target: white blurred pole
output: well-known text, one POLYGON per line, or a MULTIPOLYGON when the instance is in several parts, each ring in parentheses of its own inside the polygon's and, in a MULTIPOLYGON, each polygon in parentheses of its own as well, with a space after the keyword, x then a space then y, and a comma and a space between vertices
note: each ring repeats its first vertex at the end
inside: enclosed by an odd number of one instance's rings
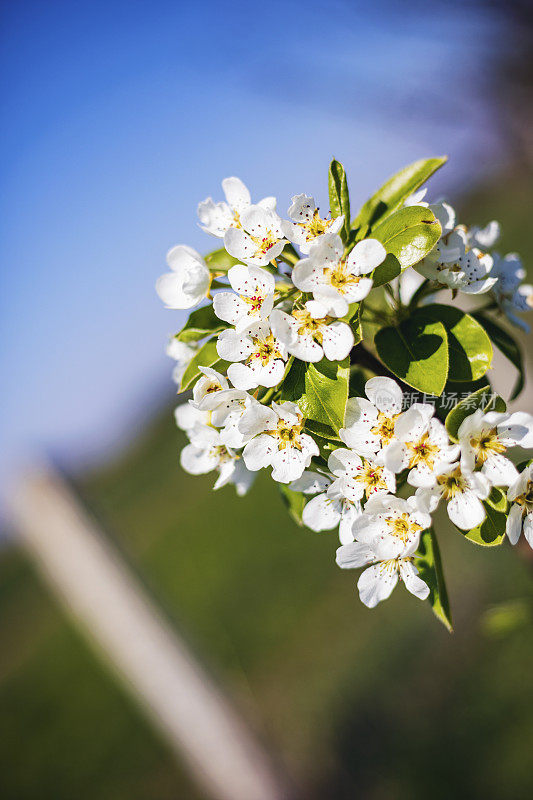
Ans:
POLYGON ((284 800, 292 796, 284 778, 273 767, 268 754, 158 611, 140 584, 61 478, 47 468, 25 478, 11 496, 10 509, 14 524, 54 590, 103 651, 141 703, 174 751, 187 762, 194 777, 207 793, 217 800, 284 800))

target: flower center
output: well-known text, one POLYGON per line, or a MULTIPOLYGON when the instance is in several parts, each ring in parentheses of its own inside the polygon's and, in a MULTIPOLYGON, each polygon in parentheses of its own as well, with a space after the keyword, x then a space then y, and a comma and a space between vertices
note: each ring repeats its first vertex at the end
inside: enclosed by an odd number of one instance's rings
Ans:
POLYGON ((523 494, 515 498, 514 502, 518 504, 523 507, 523 513, 529 513, 533 511, 533 480, 529 480, 526 490, 523 494))
POLYGON ((217 392, 221 390, 221 386, 219 382, 213 382, 209 383, 205 389, 205 394, 208 394, 217 392))
POLYGON ((358 479, 363 482, 365 489, 365 493, 367 498, 372 494, 380 490, 387 490, 387 484, 383 477, 383 467, 379 466, 372 462, 364 460, 362 466, 358 470, 358 479))
POLYGON ((232 459, 232 457, 224 445, 217 445, 213 447, 213 453, 218 459, 220 464, 224 463, 232 459))
POLYGON ((470 438, 470 444, 476 454, 476 461, 478 466, 484 464, 490 456, 505 453, 507 447, 499 439, 496 427, 489 430, 485 430, 470 438))
POLYGON ((300 436, 303 428, 303 420, 298 424, 294 426, 288 426, 285 420, 280 420, 277 428, 267 432, 278 440, 278 449, 281 450, 288 448, 286 447, 295 448, 301 450, 300 436))
POLYGON ((263 238, 249 234, 250 238, 257 245, 257 249, 253 256, 256 257, 266 254, 279 240, 278 239, 271 230, 267 229, 263 238))
POLYGON ((297 224, 306 231, 306 241, 309 241, 325 233, 332 223, 332 220, 325 220, 319 217, 318 209, 315 209, 312 219, 310 221, 297 224))
POLYGON ((260 311, 265 298, 258 295, 251 296, 253 297, 248 297, 241 295, 241 299, 247 304, 251 306, 250 311, 256 313, 260 311))
POLYGON ((409 469, 421 464, 425 464, 431 471, 434 467, 436 458, 441 448, 430 441, 429 435, 427 432, 415 443, 407 443, 406 445, 409 452, 409 469))
POLYGON ((327 322, 327 318, 315 319, 311 315, 306 309, 297 309, 292 312, 292 316, 299 322, 298 333, 299 336, 310 336, 316 339, 320 343, 322 343, 322 336, 321 329, 327 322))
POLYGON ((371 428, 371 433, 380 437, 382 446, 388 445, 394 437, 394 432, 395 422, 399 415, 388 416, 382 412, 379 412, 376 425, 371 428))
POLYGON ((468 487, 468 483, 461 472, 460 467, 457 467, 453 472, 442 475, 437 478, 437 482, 442 488, 442 495, 446 501, 452 498, 456 495, 465 491, 468 487))
POLYGON ((342 260, 333 266, 324 269, 324 275, 330 284, 332 286, 343 294, 349 287, 358 283, 361 278, 352 274, 347 270, 345 261, 342 260))
POLYGON ((273 334, 268 334, 270 335, 262 339, 258 337, 253 337, 252 339, 255 349, 253 353, 249 357, 247 361, 253 363, 259 360, 261 361, 263 366, 267 365, 271 360, 279 359, 283 358, 278 348, 273 334))
POLYGON ((405 512, 398 517, 392 519, 388 519, 387 523, 393 535, 399 538, 404 544, 408 541, 411 535, 423 529, 421 526, 411 520, 408 514, 405 512))

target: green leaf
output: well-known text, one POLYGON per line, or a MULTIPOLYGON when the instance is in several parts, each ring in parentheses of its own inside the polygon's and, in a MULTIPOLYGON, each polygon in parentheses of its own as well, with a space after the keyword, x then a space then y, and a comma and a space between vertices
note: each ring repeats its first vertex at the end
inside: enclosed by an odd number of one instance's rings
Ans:
POLYGON ((388 369, 406 384, 427 394, 440 395, 446 383, 448 372, 448 346, 446 330, 441 322, 420 318, 409 318, 400 323, 397 327, 386 327, 379 330, 375 337, 375 344, 379 357, 388 369))
POLYGON ((223 330, 229 326, 215 315, 212 303, 192 312, 184 326, 175 338, 183 342, 197 341, 210 334, 217 333, 223 330))
POLYGON ((508 504, 506 495, 504 491, 497 487, 493 487, 489 496, 486 501, 492 508, 503 513, 507 512, 508 504))
POLYGON ((374 287, 388 282, 398 275, 406 268, 417 263, 425 257, 434 247, 441 235, 441 226, 430 209, 418 206, 413 206, 400 209, 389 216, 372 230, 372 237, 380 241, 387 251, 387 258, 373 272, 374 287))
POLYGON ((349 357, 341 362, 330 362, 326 358, 315 364, 308 364, 295 360, 285 380, 282 390, 282 400, 290 400, 298 404, 306 418, 314 423, 321 423, 320 434, 325 438, 336 438, 339 429, 343 426, 346 404, 348 398, 349 368, 349 357), (330 428, 333 432, 333 437, 328 434, 330 428))
POLYGON ((306 499, 303 493, 293 491, 286 485, 278 483, 278 487, 283 500, 288 509, 290 515, 297 525, 303 526, 302 515, 306 503, 306 499))
POLYGON ((440 304, 431 304, 414 311, 414 315, 428 316, 443 323, 447 331, 449 350, 449 380, 463 382, 479 380, 491 366, 493 354, 491 342, 483 327, 471 316, 452 306, 440 304))
POLYGON ((501 511, 491 506, 488 501, 483 501, 486 512, 486 517, 482 524, 467 532, 461 531, 466 538, 475 543, 482 546, 497 546, 502 544, 505 538, 507 515, 501 511))
POLYGON ((472 414, 478 409, 485 411, 493 411, 504 412, 506 409, 506 405, 502 398, 495 393, 490 386, 486 386, 479 389, 458 403, 450 412, 446 418, 445 423, 448 433, 452 440, 457 441, 457 436, 460 426, 464 419, 472 414))
POLYGON ((341 237, 345 242, 347 237, 350 226, 350 206, 349 195, 346 176, 343 165, 339 162, 333 159, 329 165, 328 182, 330 208, 332 219, 344 214, 344 225, 341 233, 341 237))
POLYGON ((213 251, 204 257, 205 262, 210 270, 216 272, 227 272, 233 265, 240 263, 239 259, 232 256, 223 247, 214 251, 213 251))
POLYGON ((215 368, 219 371, 225 372, 229 363, 221 359, 216 350, 216 338, 212 338, 205 343, 196 354, 189 364, 182 378, 179 389, 179 393, 191 387, 196 380, 200 375, 199 367, 208 367, 215 368))
POLYGON ((436 536, 431 528, 422 533, 419 547, 414 559, 415 565, 419 571, 419 577, 426 582, 430 589, 428 600, 437 618, 444 624, 448 631, 452 632, 452 620, 438 543, 436 536))
POLYGON ((447 161, 447 157, 436 157, 417 161, 401 170, 392 177, 365 203, 354 220, 351 227, 368 229, 391 214, 398 207, 414 192, 438 169, 447 161))
POLYGON ((507 359, 515 366, 519 373, 517 381, 511 393, 510 400, 515 399, 520 394, 524 387, 525 377, 525 370, 522 351, 519 345, 513 337, 503 328, 480 312, 476 312, 472 314, 481 324, 493 342, 507 359))

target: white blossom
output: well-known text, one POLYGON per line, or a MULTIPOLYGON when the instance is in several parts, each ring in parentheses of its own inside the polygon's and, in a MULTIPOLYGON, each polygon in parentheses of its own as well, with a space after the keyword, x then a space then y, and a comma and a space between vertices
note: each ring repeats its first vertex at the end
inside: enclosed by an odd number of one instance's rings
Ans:
POLYGON ((245 391, 236 389, 228 389, 219 394, 217 404, 211 415, 211 424, 220 429, 221 441, 230 448, 242 448, 251 437, 243 434, 239 428, 239 424, 252 406, 258 406, 262 408, 258 401, 245 391))
POLYGON ((273 310, 270 320, 273 332, 279 341, 283 343, 290 354, 303 361, 310 362, 319 362, 324 356, 331 361, 341 361, 349 355, 354 343, 354 337, 350 326, 344 322, 336 320, 327 316, 326 309, 316 301, 308 301, 303 308, 294 308, 290 314, 278 309, 273 310))
MULTIPOLYGON (((231 227, 241 227, 240 215, 251 206, 251 199, 250 192, 242 181, 236 177, 229 177, 222 180, 222 187, 227 201, 215 203, 210 196, 198 204, 198 214, 200 221, 200 227, 206 232, 222 239, 227 230, 231 227)), ((276 201, 274 197, 266 197, 256 205, 272 210, 276 208, 276 201)))
POLYGON ((510 504, 510 508, 506 526, 506 533, 512 545, 516 544, 523 529, 525 540, 533 549, 533 464, 528 464, 510 487, 507 493, 507 498, 510 504))
POLYGON ((433 417, 435 408, 432 404, 415 403, 395 421, 394 432, 396 438, 382 454, 383 463, 395 474, 405 469, 409 470, 407 480, 409 484, 416 487, 431 486, 435 483, 436 477, 447 465, 455 461, 459 456, 459 446, 450 444, 448 434, 444 425, 433 417))
POLYGON ((188 309, 198 305, 207 294, 210 286, 210 275, 209 270, 203 259, 197 251, 185 245, 177 245, 167 253, 167 263, 172 271, 159 277, 156 283, 156 291, 167 308, 176 309, 188 309))
POLYGON ((206 410, 211 411, 215 408, 219 401, 221 392, 228 389, 229 385, 225 376, 210 367, 198 367, 202 375, 197 381, 193 389, 193 404, 200 410, 204 411, 206 410))
POLYGON ((372 546, 355 540, 338 548, 336 558, 337 564, 344 569, 356 568, 372 564, 360 576, 357 585, 361 601, 368 607, 372 608, 389 597, 397 583, 399 578, 401 578, 409 592, 423 601, 429 596, 429 587, 418 575, 418 570, 414 565, 411 557, 395 558, 383 561, 379 560, 372 546))
POLYGON ((374 495, 382 493, 394 492, 396 488, 395 476, 390 470, 368 457, 361 458, 354 450, 339 448, 331 453, 328 459, 328 467, 331 473, 343 481, 343 491, 346 497, 354 502, 369 498, 374 495))
POLYGON ((184 470, 191 474, 196 475, 208 473, 214 470, 218 470, 218 477, 214 486, 215 491, 228 483, 234 483, 239 496, 246 493, 254 478, 236 454, 222 442, 219 431, 211 427, 199 426, 190 431, 191 443, 181 451, 180 462, 184 470))
POLYGON ((252 389, 259 386, 274 387, 282 380, 285 368, 286 352, 285 346, 275 338, 268 323, 257 323, 240 334, 232 329, 222 331, 218 337, 217 346, 217 351, 221 358, 233 362, 228 369, 228 376, 234 387, 245 390, 252 389))
POLYGON ((292 280, 296 287, 305 292, 312 293, 315 300, 325 307, 327 315, 341 317, 347 314, 350 304, 360 301, 367 296, 372 287, 372 278, 366 277, 386 258, 386 251, 382 244, 374 239, 362 240, 355 245, 346 258, 343 257, 344 247, 339 235, 326 233, 315 243, 310 246, 309 257, 298 262, 293 269, 292 280))
POLYGON ((177 427, 189 434, 194 429, 198 426, 209 426, 211 422, 211 411, 203 411, 197 408, 189 402, 182 403, 175 409, 174 414, 177 427))
POLYGON ((366 382, 365 391, 367 398, 357 397, 349 398, 346 406, 345 425, 339 432, 340 439, 349 447, 361 455, 372 457, 396 440, 395 433, 395 424, 402 414, 403 393, 398 384, 393 380, 386 377, 376 376, 366 382))
POLYGON ((335 234, 339 233, 344 223, 344 215, 331 219, 322 219, 319 215, 319 210, 313 197, 305 194, 300 194, 292 197, 291 205, 287 211, 291 221, 282 220, 281 227, 287 239, 297 245, 302 252, 307 254, 311 245, 326 233, 335 234))
POLYGON ((352 529, 354 538, 358 541, 372 546, 376 558, 381 561, 393 558, 405 557, 413 555, 419 546, 421 532, 431 526, 431 515, 421 507, 418 497, 412 496, 406 500, 389 494, 382 494, 371 497, 365 505, 364 512, 354 523, 352 529))
POLYGON ((492 289, 494 298, 510 322, 529 333, 530 325, 520 318, 516 314, 533 310, 533 285, 523 283, 526 274, 519 257, 516 253, 510 253, 503 257, 497 253, 493 253, 494 264, 491 273, 497 280, 492 289))
POLYGON ((508 449, 516 445, 526 448, 533 446, 533 417, 525 412, 506 413, 490 412, 485 413, 480 408, 463 420, 457 433, 461 448, 461 463, 468 471, 478 467, 494 486, 508 486, 518 478, 517 469, 506 455, 508 449))
POLYGON ((459 226, 443 237, 438 241, 435 247, 420 263, 415 265, 415 269, 425 277, 441 283, 452 289, 461 291, 470 294, 480 294, 489 291, 498 280, 490 275, 493 264, 493 260, 490 255, 481 251, 476 247, 469 248, 468 243, 468 236, 466 230, 459 226))
POLYGON ((231 286, 235 293, 229 292, 220 292, 215 295, 213 301, 213 308, 216 315, 221 319, 235 326, 237 331, 241 332, 255 322, 267 320, 273 307, 275 283, 274 276, 262 268, 251 266, 235 265, 228 272, 228 278, 231 286))
POLYGON ((199 344, 196 342, 186 343, 180 341, 173 336, 169 341, 166 348, 165 354, 177 361, 172 373, 172 378, 175 383, 179 385, 189 364, 199 350, 199 344))
POLYGON ((305 505, 302 516, 303 523, 312 530, 318 532, 332 529, 339 526, 339 538, 342 544, 353 541, 352 527, 354 522, 362 513, 360 501, 352 501, 344 492, 345 483, 341 477, 333 481, 329 477, 310 472, 304 472, 301 478, 290 484, 290 489, 307 494, 319 493, 305 505))
POLYGON ((241 228, 232 227, 227 230, 224 236, 224 245, 228 253, 249 265, 258 266, 265 266, 272 260, 278 257, 286 244, 279 216, 272 210, 256 205, 252 205, 242 213, 240 218, 241 228))
POLYGON ((272 479, 284 483, 289 483, 298 479, 309 465, 313 456, 319 455, 319 449, 312 437, 303 432, 305 420, 302 413, 296 404, 287 401, 280 404, 273 402, 271 408, 252 409, 240 423, 240 429, 244 435, 254 435, 246 445, 243 452, 243 458, 248 469, 255 471, 270 465, 273 467, 272 479))
POLYGON ((480 472, 469 472, 462 468, 458 462, 447 466, 437 477, 435 485, 431 487, 417 488, 416 495, 422 508, 430 513, 434 511, 442 498, 447 504, 447 512, 450 519, 457 527, 463 530, 469 530, 481 524, 487 515, 482 502, 490 495, 491 485, 488 479, 480 472))

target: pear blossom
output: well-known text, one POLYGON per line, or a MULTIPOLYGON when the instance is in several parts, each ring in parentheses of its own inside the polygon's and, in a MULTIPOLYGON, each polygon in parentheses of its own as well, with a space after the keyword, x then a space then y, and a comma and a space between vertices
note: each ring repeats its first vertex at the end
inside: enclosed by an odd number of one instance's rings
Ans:
POLYGON ((290 354, 303 361, 310 362, 319 362, 324 356, 331 361, 341 361, 348 356, 354 344, 354 337, 350 326, 344 322, 333 319, 327 315, 325 307, 315 301, 307 301, 303 308, 294 308, 290 314, 276 308, 272 313, 270 320, 273 332, 279 341, 283 343, 290 354))
POLYGON ((219 431, 211 427, 198 426, 190 432, 191 443, 181 451, 180 462, 184 470, 193 475, 205 474, 215 470, 219 473, 214 486, 215 491, 228 483, 234 483, 239 496, 245 494, 253 481, 254 477, 246 468, 238 456, 222 442, 219 431))
POLYGON ((272 310, 274 300, 275 280, 273 276, 262 268, 251 266, 235 265, 228 272, 228 278, 231 286, 235 293, 229 292, 218 292, 213 299, 213 308, 216 315, 221 319, 235 326, 237 331, 241 332, 253 323, 266 320, 272 310))
POLYGON ((298 262, 293 269, 292 280, 296 287, 305 292, 312 293, 315 300, 325 307, 327 315, 341 317, 347 314, 350 304, 360 301, 366 297, 372 288, 372 278, 366 276, 386 258, 386 250, 380 242, 374 239, 362 240, 355 245, 346 258, 343 257, 344 247, 339 235, 326 233, 310 246, 309 257, 298 262))
POLYGON ((167 263, 172 271, 159 277, 156 283, 156 290, 160 298, 164 302, 166 307, 172 309, 188 309, 198 305, 207 294, 210 286, 210 272, 204 260, 197 251, 187 245, 177 245, 167 253, 167 263))
POLYGON ((233 362, 228 369, 227 374, 234 387, 239 389, 246 390, 260 386, 271 387, 275 386, 282 380, 285 368, 286 348, 273 334, 269 324, 263 322, 252 325, 242 333, 229 329, 221 332, 217 342, 217 351, 221 358, 233 362))
POLYGON ((195 407, 202 411, 212 411, 218 403, 222 392, 229 389, 229 385, 225 376, 210 367, 198 367, 202 375, 197 381, 193 389, 193 403, 195 407))
POLYGON ((381 493, 394 492, 396 488, 395 476, 390 470, 368 457, 362 458, 353 450, 338 448, 331 453, 328 459, 328 467, 331 473, 343 481, 344 491, 345 496, 353 502, 369 499, 373 495, 381 493))
POLYGON ((339 526, 339 538, 342 544, 353 541, 352 527, 354 522, 362 513, 361 502, 352 500, 344 493, 344 482, 341 477, 333 481, 330 477, 311 472, 304 472, 301 478, 290 484, 289 488, 295 491, 300 491, 304 494, 317 494, 304 507, 302 518, 303 523, 312 530, 318 532, 332 529, 339 526))
POLYGON ((203 411, 197 408, 189 402, 181 403, 174 411, 175 420, 177 427, 189 434, 198 426, 209 426, 211 423, 211 411, 203 411))
POLYGON ((359 541, 355 541, 338 547, 336 558, 336 563, 343 569, 356 568, 373 564, 361 573, 357 585, 361 601, 369 608, 373 608, 380 602, 388 598, 397 584, 399 578, 403 581, 407 590, 419 599, 424 600, 429 596, 429 587, 418 575, 418 571, 414 564, 411 556, 381 560, 377 556, 373 546, 359 541))
POLYGON ((175 360, 176 364, 172 373, 172 378, 175 383, 179 385, 189 364, 196 354, 199 348, 199 344, 195 342, 191 343, 181 342, 173 336, 169 341, 166 348, 166 355, 175 360))
POLYGON ((382 561, 394 558, 411 556, 418 549, 421 532, 431 526, 431 516, 421 506, 417 497, 412 495, 407 500, 388 494, 373 495, 365 505, 364 513, 355 521, 352 527, 353 536, 357 541, 371 546, 377 559, 382 561))
MULTIPOLYGON (((242 181, 236 177, 229 177, 222 180, 222 187, 227 201, 215 203, 211 197, 199 203, 198 208, 198 216, 200 220, 200 226, 205 232, 222 239, 227 230, 231 227, 240 227, 240 215, 251 206, 251 199, 250 192, 242 181)), ((276 205, 275 197, 267 197, 260 201, 257 205, 267 209, 275 210, 276 205)))
POLYGON ((367 381, 365 385, 366 398, 358 397, 349 398, 346 406, 345 425, 339 432, 340 439, 349 447, 361 455, 373 457, 396 440, 395 433, 395 425, 402 412, 403 402, 403 392, 395 381, 387 377, 376 376, 367 381))
POLYGON ((512 485, 508 488, 507 499, 511 505, 506 525, 506 532, 511 544, 516 545, 522 531, 527 542, 533 549, 533 463, 529 463, 523 470, 512 485))
POLYGON ((507 413, 489 412, 485 413, 478 408, 474 413, 465 418, 459 427, 457 436, 461 447, 461 463, 468 471, 478 467, 491 483, 498 486, 508 486, 516 481, 518 474, 515 466, 506 455, 507 449, 516 445, 526 448, 533 447, 533 416, 524 412, 507 413))
POLYGON ((272 477, 277 482, 289 483, 298 479, 309 465, 313 456, 319 455, 319 449, 312 437, 303 432, 305 420, 301 411, 295 403, 287 401, 279 404, 273 401, 271 408, 251 409, 239 426, 244 435, 253 436, 243 449, 244 462, 249 470, 256 471, 269 465, 273 466, 272 477))
POLYGON ((441 283, 452 289, 456 289, 469 294, 479 294, 488 292, 498 280, 490 275, 493 264, 493 257, 475 247, 470 248, 468 244, 468 236, 465 229, 459 226, 438 241, 435 247, 415 268, 423 276, 441 283))
POLYGON ((458 462, 446 466, 437 476, 433 487, 420 487, 415 491, 421 507, 431 513, 436 509, 442 498, 447 504, 447 512, 450 519, 457 527, 463 530, 469 530, 481 524, 487 515, 482 502, 489 496, 492 487, 487 477, 480 472, 471 472, 462 467, 458 462))
POLYGON ((533 285, 523 283, 526 274, 519 257, 516 253, 510 253, 503 257, 497 253, 493 253, 494 265, 490 274, 498 279, 492 289, 493 296, 509 321, 514 325, 528 332, 531 329, 529 325, 516 314, 533 310, 533 285))
POLYGON ((211 415, 211 424, 221 429, 220 434, 222 442, 230 448, 242 448, 250 438, 243 434, 239 428, 239 424, 248 411, 253 405, 262 408, 261 404, 246 391, 235 389, 228 389, 218 394, 218 402, 211 415))
POLYGON ((240 220, 241 226, 228 228, 224 236, 224 245, 228 253, 249 265, 261 267, 265 266, 280 255, 286 243, 279 216, 272 210, 256 205, 252 205, 241 214, 240 220))
POLYGON ((313 197, 305 194, 300 194, 292 197, 291 205, 287 211, 291 221, 282 220, 281 227, 287 239, 298 246, 302 253, 308 254, 310 246, 326 233, 338 234, 343 226, 344 222, 344 215, 331 219, 322 219, 319 215, 319 210, 313 197))
POLYGON ((431 404, 415 403, 395 421, 394 432, 396 439, 382 454, 382 461, 393 473, 398 473, 405 469, 409 470, 407 481, 410 485, 417 487, 431 486, 435 483, 436 477, 446 465, 452 463, 459 457, 460 449, 458 445, 451 445, 445 426, 438 420, 434 418, 435 407, 431 404))

